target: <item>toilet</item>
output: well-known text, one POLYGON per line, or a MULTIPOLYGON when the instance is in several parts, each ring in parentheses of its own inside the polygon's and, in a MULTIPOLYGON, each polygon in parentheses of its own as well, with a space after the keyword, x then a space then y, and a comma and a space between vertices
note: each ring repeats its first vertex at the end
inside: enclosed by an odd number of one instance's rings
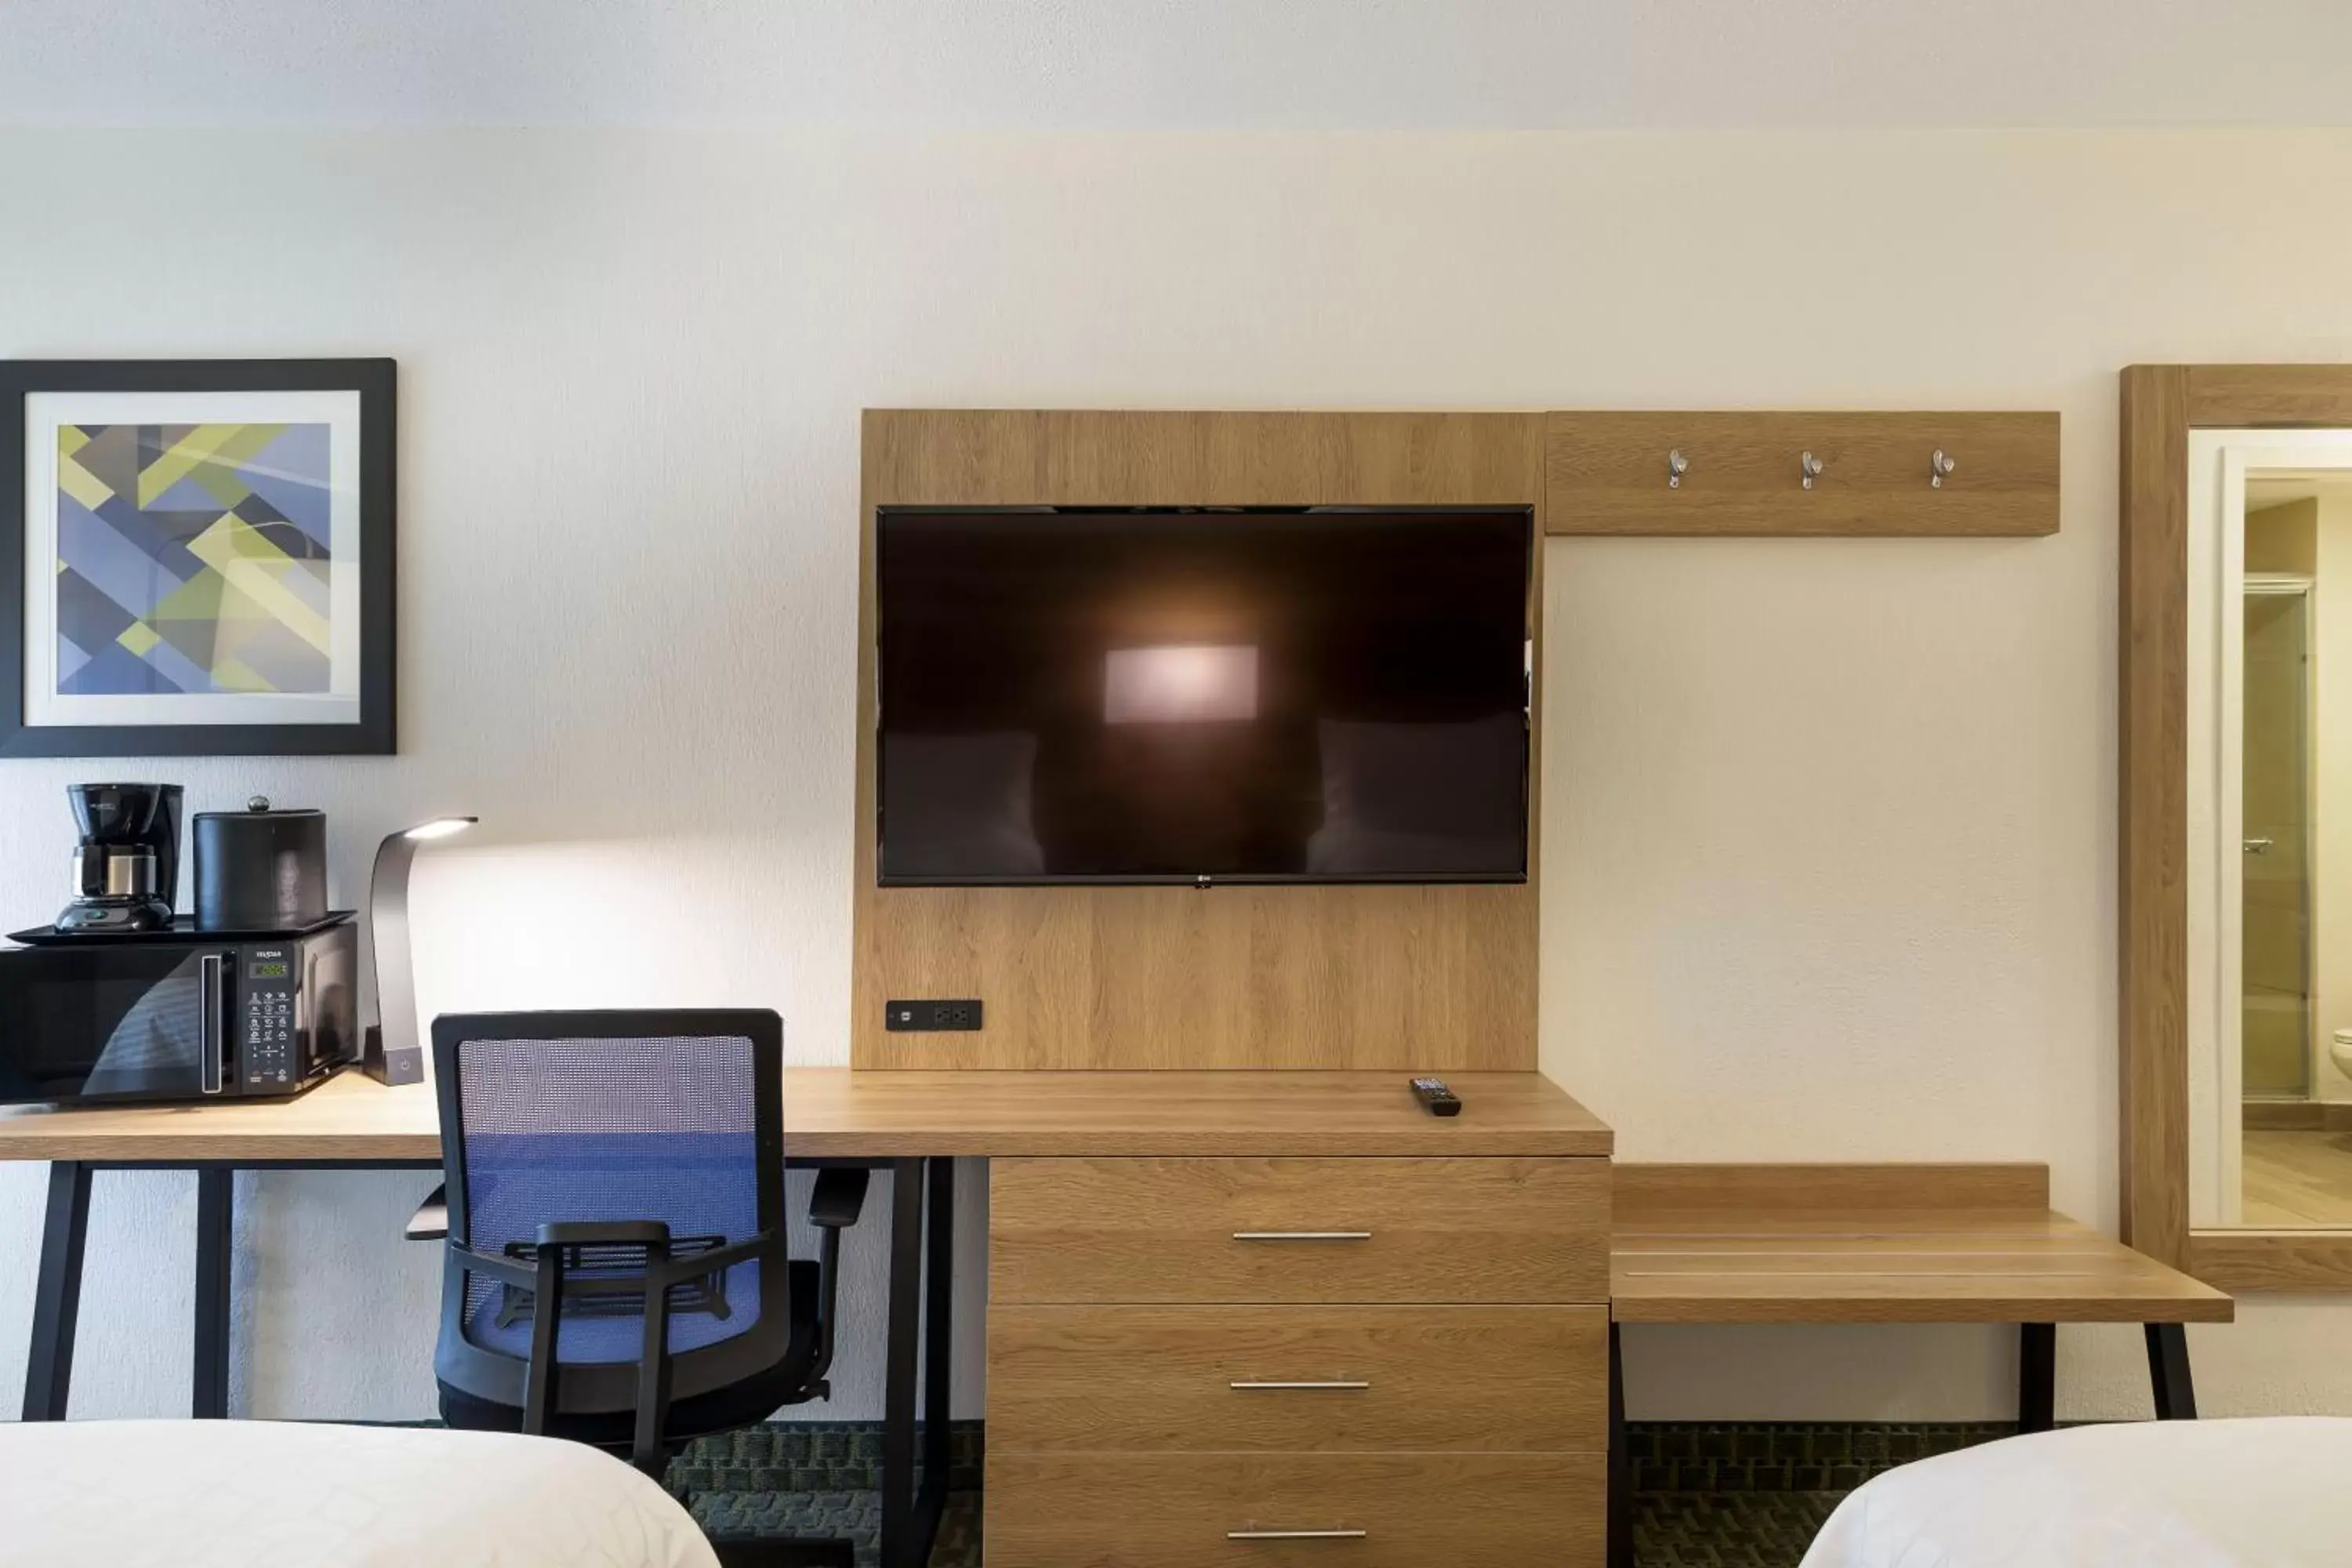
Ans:
POLYGON ((2339 1029, 2333 1032, 2329 1046, 2329 1056, 2337 1071, 2348 1078, 2352 1078, 2352 1029, 2339 1029))

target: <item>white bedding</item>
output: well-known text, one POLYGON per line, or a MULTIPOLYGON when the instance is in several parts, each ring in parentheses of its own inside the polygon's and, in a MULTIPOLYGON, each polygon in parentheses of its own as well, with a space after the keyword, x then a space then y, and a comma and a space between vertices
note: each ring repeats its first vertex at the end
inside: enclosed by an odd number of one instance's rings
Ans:
POLYGON ((1843 1501, 1804 1558, 1802 1568, 2298 1568, 2352 1563, 2352 1498, 2343 1485, 2352 1468, 2352 1418, 2282 1417, 2110 1425, 2015 1437, 1904 1466, 1872 1479, 1843 1501))
POLYGON ((577 1443, 500 1434, 268 1422, 171 1421, 0 1424, 0 1564, 7 1568, 716 1568, 716 1557, 687 1511, 656 1484, 622 1461, 577 1443))

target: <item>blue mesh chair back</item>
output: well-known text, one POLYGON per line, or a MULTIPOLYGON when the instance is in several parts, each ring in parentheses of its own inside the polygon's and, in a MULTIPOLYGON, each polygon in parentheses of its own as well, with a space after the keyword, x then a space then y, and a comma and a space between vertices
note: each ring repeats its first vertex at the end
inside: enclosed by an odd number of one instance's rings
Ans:
MULTIPOLYGON (((437 1370, 445 1383, 478 1398, 519 1404, 535 1325, 534 1291, 462 1264, 463 1252, 529 1262, 546 1225, 660 1222, 675 1259, 766 1240, 751 1254, 669 1289, 667 1336, 677 1395, 686 1397, 758 1372, 782 1357, 789 1336, 782 1176, 781 1022, 773 1013, 670 1012, 490 1015, 436 1019, 434 1035, 452 1244, 437 1370)), ((584 1245, 566 1253, 567 1279, 554 1341, 560 1408, 579 1413, 628 1409, 646 1338, 645 1249, 626 1245, 584 1245)))

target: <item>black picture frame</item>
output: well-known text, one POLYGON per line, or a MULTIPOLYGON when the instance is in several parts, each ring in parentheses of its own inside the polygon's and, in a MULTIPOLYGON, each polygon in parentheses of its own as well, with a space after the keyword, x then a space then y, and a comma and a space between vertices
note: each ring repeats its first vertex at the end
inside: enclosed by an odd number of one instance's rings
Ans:
POLYGON ((0 361, 0 758, 394 754, 396 748, 396 374, 391 358, 229 360, 0 361), (26 397, 37 393, 273 393, 310 391, 355 392, 359 399, 360 642, 359 720, 350 724, 27 725, 26 699, 26 397))

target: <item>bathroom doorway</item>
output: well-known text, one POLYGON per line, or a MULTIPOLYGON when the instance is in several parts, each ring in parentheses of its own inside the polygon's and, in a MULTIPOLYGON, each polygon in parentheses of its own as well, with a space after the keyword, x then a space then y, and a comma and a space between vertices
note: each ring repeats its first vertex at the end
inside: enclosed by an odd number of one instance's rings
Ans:
MULTIPOLYGON (((2248 1128, 2263 1126, 2266 1109, 2308 1104, 2313 1083, 2311 668, 2313 581, 2307 574, 2257 572, 2275 534, 2278 557, 2293 560, 2304 508, 2293 503, 2249 512, 2243 610, 2242 970, 2242 1091, 2248 1128)), ((2301 1119, 2273 1113, 2267 1120, 2291 1123, 2301 1119)))

